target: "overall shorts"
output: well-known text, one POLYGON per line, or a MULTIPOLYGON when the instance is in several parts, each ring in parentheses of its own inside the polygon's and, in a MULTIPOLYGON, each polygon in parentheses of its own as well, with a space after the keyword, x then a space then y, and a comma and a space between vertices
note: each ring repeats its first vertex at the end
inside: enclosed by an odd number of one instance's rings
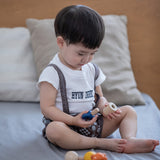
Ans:
MULTIPOLYGON (((103 126, 103 116, 99 113, 97 120, 94 124, 87 128, 83 128, 75 126, 69 126, 71 129, 82 135, 84 135, 90 137, 101 137, 101 134, 103 126)), ((66 86, 66 82, 63 74, 61 70, 54 64, 49 64, 48 67, 54 67, 58 74, 59 78, 60 90, 62 99, 63 111, 64 112, 68 114, 70 114, 69 110, 69 107, 67 97, 66 86)), ((47 125, 53 121, 45 117, 43 117, 43 120, 42 120, 45 126, 45 127, 42 132, 43 136, 47 139, 46 134, 46 127, 49 126, 47 125)), ((95 76, 94 81, 98 78, 99 74, 99 70, 97 65, 95 64, 93 64, 95 68, 95 76)), ((99 98, 99 96, 100 95, 96 94, 96 98, 95 107, 94 105, 93 109, 97 107, 98 102, 99 98)), ((71 114, 72 116, 76 116, 78 114, 72 115, 74 114, 71 114)))

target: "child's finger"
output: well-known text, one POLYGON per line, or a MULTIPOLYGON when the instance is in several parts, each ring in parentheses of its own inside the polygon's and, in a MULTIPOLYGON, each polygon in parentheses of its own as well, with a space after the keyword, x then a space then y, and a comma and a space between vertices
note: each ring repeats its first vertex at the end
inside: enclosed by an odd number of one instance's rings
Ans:
POLYGON ((95 115, 92 119, 91 122, 93 122, 93 123, 97 120, 98 116, 99 115, 95 115))
POLYGON ((115 113, 111 113, 110 115, 113 119, 117 119, 115 118, 117 117, 115 113))
POLYGON ((120 115, 115 113, 111 113, 106 117, 110 120, 118 118, 116 117, 120 115))
POLYGON ((89 127, 91 125, 95 122, 96 122, 98 115, 96 115, 96 116, 92 118, 93 119, 89 121, 85 121, 85 127, 89 127))
POLYGON ((119 110, 118 108, 115 112, 115 113, 120 114, 121 112, 120 108, 119 110))
POLYGON ((89 121, 88 121, 90 125, 94 123, 97 119, 98 115, 96 115, 89 121))
POLYGON ((107 119, 112 120, 112 117, 109 115, 111 114, 107 115, 107 119))

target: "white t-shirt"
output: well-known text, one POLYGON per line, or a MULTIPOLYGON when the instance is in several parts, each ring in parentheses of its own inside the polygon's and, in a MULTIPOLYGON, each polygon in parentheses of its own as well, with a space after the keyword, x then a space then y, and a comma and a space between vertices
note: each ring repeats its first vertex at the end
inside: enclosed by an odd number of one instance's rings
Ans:
MULTIPOLYGON (((60 60, 58 54, 56 54, 54 58, 51 60, 50 64, 52 63, 57 65, 64 75, 66 81, 66 85, 67 95, 70 113, 78 113, 87 110, 91 110, 94 104, 94 83, 95 69, 92 63, 89 63, 83 66, 82 65, 82 70, 73 70, 64 65, 60 60)), ((57 72, 54 68, 50 66, 51 67, 46 67, 41 74, 39 79, 38 84, 45 81, 49 83, 58 90, 58 92, 56 100, 56 107, 63 111, 61 96, 59 85, 59 77, 57 72)), ((103 73, 100 68, 100 73, 95 83, 96 86, 100 85, 105 79, 105 75, 103 73)))

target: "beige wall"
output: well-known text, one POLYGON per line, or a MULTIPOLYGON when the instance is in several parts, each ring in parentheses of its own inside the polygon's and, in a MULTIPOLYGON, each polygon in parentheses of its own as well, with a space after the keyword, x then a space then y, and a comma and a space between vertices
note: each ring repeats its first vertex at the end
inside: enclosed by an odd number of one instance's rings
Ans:
POLYGON ((138 86, 139 89, 143 92, 150 94, 160 108, 160 0, 0 0, 0 27, 8 27, 25 26, 25 18, 53 18, 60 9, 67 5, 74 4, 82 4, 87 5, 96 10, 102 15, 109 14, 124 14, 128 16, 128 31, 130 46, 131 56, 132 60, 132 64, 138 86))

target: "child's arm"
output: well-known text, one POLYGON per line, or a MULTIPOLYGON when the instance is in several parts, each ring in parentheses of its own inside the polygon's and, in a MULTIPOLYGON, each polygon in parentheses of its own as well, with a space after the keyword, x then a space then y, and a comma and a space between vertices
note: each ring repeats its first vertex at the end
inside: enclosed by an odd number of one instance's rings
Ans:
POLYGON ((102 115, 104 107, 108 104, 108 101, 107 100, 103 95, 102 89, 100 85, 96 87, 96 92, 100 97, 98 104, 98 108, 100 109, 100 112, 102 115))
POLYGON ((57 90, 50 84, 46 82, 41 82, 40 85, 40 105, 42 113, 45 117, 51 119, 51 120, 60 121, 68 125, 74 125, 76 126, 87 127, 95 122, 97 118, 96 116, 90 121, 85 121, 81 118, 82 114, 86 113, 87 112, 83 112, 78 115, 74 117, 70 115, 65 113, 56 107, 55 104, 57 94, 57 90))
MULTIPOLYGON (((105 97, 104 98, 103 93, 101 87, 102 86, 97 86, 96 89, 96 93, 98 93, 100 97, 98 104, 98 108, 100 109, 100 113, 103 114, 104 117, 103 110, 106 106, 107 108, 107 106, 109 103, 105 97)), ((116 117, 120 115, 121 111, 122 110, 118 109, 116 111, 107 115, 104 116, 107 117, 110 121, 112 119, 116 119, 116 117)))
POLYGON ((50 84, 46 82, 41 82, 40 85, 40 105, 42 114, 47 118, 52 119, 50 120, 62 121, 67 124, 70 124, 71 122, 71 116, 67 114, 66 114, 56 107, 55 104, 57 94, 57 90, 50 84))

